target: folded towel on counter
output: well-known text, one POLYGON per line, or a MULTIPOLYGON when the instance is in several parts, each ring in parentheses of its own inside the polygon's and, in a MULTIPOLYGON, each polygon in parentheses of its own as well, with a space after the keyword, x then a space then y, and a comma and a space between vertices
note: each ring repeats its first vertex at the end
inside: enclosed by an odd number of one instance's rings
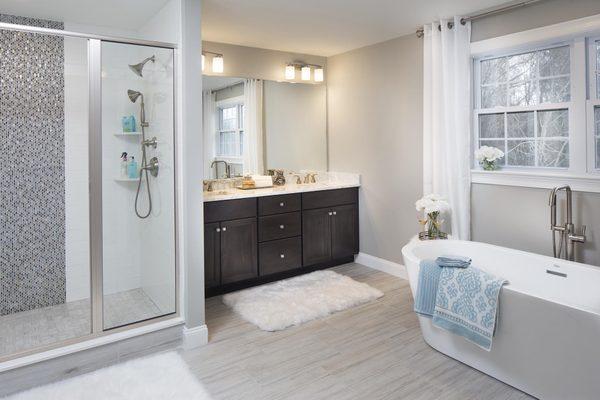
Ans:
POLYGON ((436 262, 439 266, 444 267, 449 267, 464 268, 468 267, 471 263, 471 258, 463 256, 455 255, 444 255, 437 257, 436 262))
POLYGON ((422 260, 420 263, 418 284, 417 288, 417 292, 415 297, 414 310, 418 314, 432 318, 434 313, 439 280, 440 275, 443 268, 434 261, 432 260, 422 260))
POLYGON ((273 177, 268 175, 251 175, 252 180, 255 182, 255 187, 259 188, 264 187, 269 187, 273 186, 273 177))
POLYGON ((433 316, 433 324, 439 327, 461 336, 488 351, 491 349, 493 337, 497 321, 499 296, 502 286, 507 282, 504 278, 499 278, 474 267, 464 268, 440 268, 439 279, 433 316))

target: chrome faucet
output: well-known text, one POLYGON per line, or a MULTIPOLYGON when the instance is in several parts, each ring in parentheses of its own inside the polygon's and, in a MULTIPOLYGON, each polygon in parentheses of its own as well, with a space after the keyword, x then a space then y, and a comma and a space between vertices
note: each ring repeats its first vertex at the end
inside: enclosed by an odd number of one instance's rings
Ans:
POLYGON ((550 228, 552 232, 553 253, 554 257, 574 261, 575 259, 575 243, 584 243, 586 239, 585 233, 587 227, 583 225, 580 234, 576 234, 572 218, 572 191, 569 185, 564 186, 556 187, 551 191, 549 198, 549 205, 551 209, 551 223, 550 228), (556 199, 559 191, 565 191, 566 197, 566 222, 561 225, 557 225, 557 220, 556 199), (559 234, 559 243, 557 249, 556 237, 557 231, 559 234))
MULTIPOLYGON (((221 163, 223 163, 225 166, 225 170, 226 178, 231 178, 231 173, 230 166, 226 161, 222 160, 214 160, 211 164, 211 166, 209 167, 213 168, 216 164, 221 163)), ((215 178, 218 179, 219 179, 218 174, 218 170, 219 169, 215 168, 215 178)))

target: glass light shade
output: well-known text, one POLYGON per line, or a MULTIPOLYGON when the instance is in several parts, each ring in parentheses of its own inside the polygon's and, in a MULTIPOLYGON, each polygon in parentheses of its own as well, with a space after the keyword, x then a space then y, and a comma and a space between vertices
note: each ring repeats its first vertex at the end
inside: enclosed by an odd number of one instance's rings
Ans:
POLYGON ((306 67, 302 67, 301 72, 301 79, 304 80, 310 80, 311 72, 311 70, 309 66, 304 66, 306 67))
POLYGON ((295 66, 293 65, 287 65, 285 68, 285 79, 291 80, 295 79, 295 66))
POLYGON ((224 63, 223 56, 214 56, 212 60, 212 72, 217 73, 223 73, 224 69, 224 63))
POLYGON ((202 54, 202 71, 204 71, 205 67, 205 56, 206 55, 202 54))
POLYGON ((324 73, 323 68, 316 68, 314 71, 314 80, 317 82, 323 82, 324 78, 324 73))

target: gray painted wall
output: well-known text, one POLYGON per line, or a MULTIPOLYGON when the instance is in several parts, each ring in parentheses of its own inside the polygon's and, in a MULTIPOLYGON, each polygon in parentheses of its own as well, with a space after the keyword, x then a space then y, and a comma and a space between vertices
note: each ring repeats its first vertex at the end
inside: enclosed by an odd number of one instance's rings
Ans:
POLYGON ((419 229, 414 202, 422 195, 422 40, 409 35, 328 58, 328 125, 330 170, 361 173, 360 208, 360 242, 361 252, 396 262, 402 262, 400 249, 419 229))
MULTIPOLYGON (((328 58, 328 117, 330 170, 360 172, 362 180, 360 218, 361 228, 360 235, 362 252, 396 262, 402 262, 401 248, 419 229, 413 203, 422 193, 422 40, 412 35, 402 37, 328 58)), ((547 190, 503 186, 473 185, 472 202, 472 239, 549 255, 551 249, 548 228, 547 190), (518 208, 513 202, 518 198, 518 208)), ((600 0, 548 0, 538 4, 497 16, 475 21, 472 26, 472 41, 479 40, 600 13, 600 0)), ((590 236, 582 254, 585 262, 600 266, 600 195, 587 193, 575 195, 576 221, 586 220, 590 236)))
MULTIPOLYGON (((474 184, 472 188, 472 239, 538 253, 550 255, 552 251, 549 226, 548 190, 529 188, 474 184)), ((578 0, 574 1, 548 0, 521 9, 476 21, 472 25, 472 40, 476 41, 592 15, 600 14, 600 0, 578 0)), ((600 265, 600 193, 577 193, 574 197, 574 218, 577 226, 585 223, 588 227, 588 242, 582 246, 577 260, 594 265, 600 265)))

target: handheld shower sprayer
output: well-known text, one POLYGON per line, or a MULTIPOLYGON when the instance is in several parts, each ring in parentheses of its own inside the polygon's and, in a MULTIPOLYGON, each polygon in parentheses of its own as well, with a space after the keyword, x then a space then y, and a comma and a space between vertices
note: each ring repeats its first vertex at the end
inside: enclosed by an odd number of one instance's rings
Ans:
POLYGON ((152 211, 152 198, 150 188, 148 172, 155 177, 158 175, 159 167, 158 157, 154 157, 148 161, 146 151, 146 147, 151 146, 156 149, 157 144, 156 136, 149 140, 146 139, 145 134, 145 128, 149 126, 145 118, 145 110, 144 97, 141 92, 129 89, 127 94, 131 102, 134 103, 140 98, 140 122, 142 137, 141 147, 142 153, 141 167, 135 201, 135 213, 139 218, 144 219, 150 215, 152 211), (142 182, 144 175, 145 177, 149 204, 147 212, 143 215, 138 209, 138 203, 142 182))

